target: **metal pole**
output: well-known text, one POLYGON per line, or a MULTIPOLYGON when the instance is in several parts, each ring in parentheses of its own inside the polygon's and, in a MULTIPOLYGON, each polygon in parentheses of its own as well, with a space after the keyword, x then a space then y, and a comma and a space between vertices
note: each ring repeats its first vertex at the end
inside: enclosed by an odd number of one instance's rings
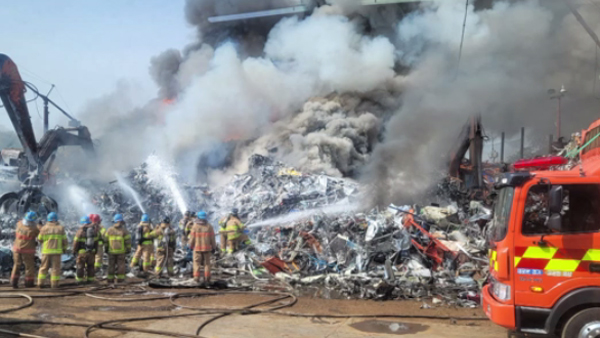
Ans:
POLYGON ((44 122, 43 120, 44 128, 44 132, 45 134, 48 130, 49 128, 49 113, 48 104, 48 100, 44 99, 44 122))
POLYGON ((500 155, 500 163, 504 163, 504 152, 505 138, 505 134, 503 131, 501 134, 500 155))
POLYGON ((63 109, 45 95, 42 94, 38 91, 32 86, 25 82, 25 86, 26 86, 35 93, 41 97, 45 100, 46 100, 61 112, 70 119, 74 121, 79 121, 73 117, 69 114, 63 109))
POLYGON ((577 20, 579 22, 589 35, 594 41, 599 48, 600 48, 600 39, 594 31, 585 21, 578 11, 575 8, 572 4, 570 0, 564 0, 565 4, 569 7, 570 10, 577 20))
POLYGON ((523 126, 521 129, 521 137, 520 154, 520 158, 523 159, 524 157, 524 143, 525 133, 525 129, 523 126))
POLYGON ((553 135, 551 134, 549 134, 549 154, 552 154, 554 150, 553 147, 553 135))
POLYGON ((562 94, 558 96, 557 100, 558 100, 557 119, 556 123, 557 131, 556 130, 557 137, 557 141, 561 140, 560 139, 561 131, 561 100, 562 94))

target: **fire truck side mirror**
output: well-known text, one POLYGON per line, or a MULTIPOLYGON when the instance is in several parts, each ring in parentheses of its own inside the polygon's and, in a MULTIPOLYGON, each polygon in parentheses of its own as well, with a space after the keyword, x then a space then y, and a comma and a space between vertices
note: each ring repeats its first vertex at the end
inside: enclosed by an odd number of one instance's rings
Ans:
POLYGON ((563 205, 563 187, 561 186, 552 186, 550 190, 549 197, 549 210, 551 215, 558 214, 562 213, 563 205))
POLYGON ((554 213, 549 217, 547 225, 549 229, 550 229, 557 232, 561 232, 562 230, 562 217, 559 213, 554 213))

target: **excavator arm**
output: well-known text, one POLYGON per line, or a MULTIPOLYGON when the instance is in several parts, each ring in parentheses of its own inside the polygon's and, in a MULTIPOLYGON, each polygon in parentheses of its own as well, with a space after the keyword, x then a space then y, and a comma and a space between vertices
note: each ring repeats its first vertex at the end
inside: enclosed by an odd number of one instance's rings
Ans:
POLYGON ((483 179, 483 168, 482 164, 483 142, 484 138, 480 115, 469 118, 462 130, 455 148, 451 151, 449 163, 449 176, 459 179, 464 182, 467 188, 481 188, 484 186, 483 179), (461 166, 468 151, 469 153, 470 170, 463 170, 461 166))
POLYGON ((95 149, 88 129, 84 125, 76 128, 66 128, 58 127, 52 130, 49 130, 42 138, 39 143, 39 156, 42 163, 46 163, 60 146, 81 146, 86 153, 91 157, 95 157, 95 149), (70 132, 77 132, 77 134, 73 134, 70 132))
POLYGON ((16 65, 8 56, 0 53, 0 98, 15 130, 30 163, 39 166, 38 147, 29 114, 25 97, 25 84, 21 78, 16 65))
POLYGON ((18 154, 12 154, 6 166, 19 169, 17 177, 23 188, 20 192, 9 192, 0 196, 0 213, 14 213, 21 215, 30 209, 42 214, 58 210, 58 205, 52 198, 44 194, 41 190, 46 178, 44 170, 48 171, 54 160, 56 150, 62 146, 81 146, 87 153, 93 157, 95 153, 91 136, 87 128, 81 125, 71 116, 46 96, 38 92, 36 87, 24 82, 21 78, 16 65, 8 56, 0 53, 0 98, 23 148, 23 152, 18 154), (38 144, 36 139, 24 94, 27 87, 44 100, 45 108, 45 127, 47 126, 48 104, 51 104, 79 126, 74 128, 64 128, 60 127, 46 131, 38 144))

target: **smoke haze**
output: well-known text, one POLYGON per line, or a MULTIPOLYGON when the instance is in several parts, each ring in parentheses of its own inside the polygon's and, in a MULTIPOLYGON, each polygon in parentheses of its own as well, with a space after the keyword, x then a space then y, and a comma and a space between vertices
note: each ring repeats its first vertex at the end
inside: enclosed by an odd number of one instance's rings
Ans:
MULTIPOLYGON (((481 114, 488 133, 504 131, 511 135, 524 125, 530 134, 545 135, 553 131, 556 102, 549 99, 546 90, 564 85, 570 92, 563 101, 565 134, 586 127, 598 114, 598 102, 593 95, 595 45, 561 1, 495 1, 487 8, 468 7, 463 51, 459 66, 458 58, 465 7, 463 1, 441 1, 410 11, 414 6, 359 6, 357 1, 331 0, 304 17, 259 20, 243 24, 212 25, 206 20, 210 16, 259 9, 270 1, 228 2, 201 0, 187 0, 184 18, 198 30, 197 40, 180 49, 168 50, 150 60, 150 72, 160 88, 157 99, 138 109, 112 103, 128 96, 120 90, 95 102, 84 116, 96 116, 91 129, 93 136, 100 139, 100 153, 112 157, 111 168, 126 169, 138 164, 152 152, 176 166, 186 180, 195 180, 199 156, 224 141, 239 140, 233 167, 240 168, 250 153, 270 154, 303 170, 338 176, 358 176, 374 193, 371 200, 377 204, 411 202, 435 182, 460 129, 470 115, 481 114), (90 114, 101 107, 105 114, 90 114)), ((593 28, 600 32, 600 17, 590 8, 582 14, 593 28)))
MULTIPOLYGON (((551 101, 545 90, 552 88, 559 89, 563 83, 571 92, 564 102, 569 115, 564 121, 568 132, 584 128, 598 116, 598 102, 593 99, 592 89, 595 45, 570 13, 541 5, 539 1, 495 2, 492 8, 474 12, 473 5, 468 8, 464 46, 459 69, 457 64, 464 10, 464 2, 445 1, 411 14, 398 24, 399 53, 401 61, 412 69, 403 79, 402 107, 394 114, 388 125, 385 142, 377 147, 372 161, 365 170, 365 181, 375 186, 375 203, 384 204, 394 201, 409 202, 421 194, 440 177, 436 172, 447 158, 448 144, 455 144, 460 126, 471 116, 482 113, 484 126, 490 131, 516 133, 522 125, 528 128, 529 132, 547 135, 553 131, 555 101, 551 101)), ((588 17, 589 22, 596 29, 600 28, 600 16, 588 17)))

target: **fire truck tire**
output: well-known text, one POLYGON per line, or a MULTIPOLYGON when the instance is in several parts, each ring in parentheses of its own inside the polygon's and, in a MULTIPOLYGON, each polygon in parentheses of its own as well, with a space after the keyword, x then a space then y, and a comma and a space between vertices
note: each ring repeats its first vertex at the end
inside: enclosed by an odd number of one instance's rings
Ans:
POLYGON ((596 338, 600 337, 600 308, 596 307, 594 308, 590 308, 579 312, 569 319, 564 327, 562 334, 562 338, 596 338))

